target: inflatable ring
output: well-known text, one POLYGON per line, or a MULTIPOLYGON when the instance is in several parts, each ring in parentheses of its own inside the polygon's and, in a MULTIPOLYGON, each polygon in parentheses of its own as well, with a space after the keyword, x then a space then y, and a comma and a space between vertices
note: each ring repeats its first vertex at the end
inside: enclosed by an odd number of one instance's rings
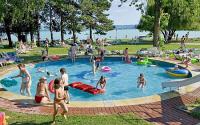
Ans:
POLYGON ((57 55, 54 55, 50 57, 52 61, 53 59, 55 61, 60 59, 61 58, 57 55))
POLYGON ((137 61, 138 66, 139 65, 143 65, 152 64, 152 63, 146 60, 140 60, 142 61, 137 61))
POLYGON ((166 73, 170 75, 170 76, 177 77, 187 77, 189 75, 189 71, 186 69, 179 69, 175 70, 172 68, 168 68, 167 70, 166 68, 166 73))
POLYGON ((48 85, 49 90, 52 94, 53 93, 55 92, 54 87, 54 80, 51 80, 49 84, 48 85))
POLYGON ((112 69, 111 68, 107 66, 104 66, 101 68, 103 72, 108 72, 112 69))
POLYGON ((17 81, 14 79, 9 78, 5 78, 1 80, 0 83, 6 87, 9 87, 17 85, 17 81))
POLYGON ((199 60, 198 59, 192 58, 191 61, 192 64, 199 62, 199 60))

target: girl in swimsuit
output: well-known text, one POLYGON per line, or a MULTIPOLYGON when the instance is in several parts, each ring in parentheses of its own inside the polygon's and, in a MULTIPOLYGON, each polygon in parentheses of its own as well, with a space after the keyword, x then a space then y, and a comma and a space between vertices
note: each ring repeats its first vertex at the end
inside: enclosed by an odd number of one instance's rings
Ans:
POLYGON ((35 102, 38 103, 42 103, 40 102, 45 103, 46 103, 50 102, 50 98, 48 90, 47 80, 46 77, 41 77, 38 83, 37 88, 36 94, 35 97, 35 102))
POLYGON ((31 96, 30 88, 31 86, 31 77, 29 73, 26 69, 24 64, 18 64, 18 67, 20 71, 19 75, 13 77, 11 78, 21 77, 22 79, 22 81, 20 91, 21 94, 24 95, 24 92, 26 88, 26 94, 27 92, 28 96, 31 96))
POLYGON ((146 81, 143 74, 141 73, 139 77, 138 78, 138 83, 137 88, 144 88, 145 84, 146 86, 146 81))
POLYGON ((106 84, 106 80, 104 76, 101 76, 100 80, 97 82, 96 88, 98 88, 98 85, 100 85, 101 89, 104 90, 106 84))
POLYGON ((68 112, 67 103, 66 105, 65 101, 67 97, 65 93, 63 88, 62 87, 60 79, 56 78, 54 81, 54 87, 55 91, 54 95, 55 93, 54 100, 54 110, 53 119, 53 123, 51 124, 55 124, 55 118, 58 112, 58 104, 63 110, 64 111, 60 114, 66 119, 66 113, 68 112))

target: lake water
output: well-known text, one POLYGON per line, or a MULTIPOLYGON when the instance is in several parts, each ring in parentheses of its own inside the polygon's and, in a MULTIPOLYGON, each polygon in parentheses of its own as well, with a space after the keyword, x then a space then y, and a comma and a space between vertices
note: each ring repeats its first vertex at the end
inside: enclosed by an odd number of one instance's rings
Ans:
MULTIPOLYGON (((135 29, 124 29, 120 30, 114 30, 108 31, 106 35, 99 35, 93 34, 93 37, 94 39, 99 38, 105 38, 118 39, 122 39, 129 38, 127 39, 137 38, 139 36, 144 36, 148 34, 148 32, 140 32, 139 30, 135 29)), ((89 31, 87 30, 85 31, 84 31, 79 34, 77 34, 77 35, 80 40, 83 39, 87 39, 89 36, 89 31)), ((200 36, 200 31, 189 31, 189 37, 190 38, 199 38, 200 36)), ((46 39, 44 38, 49 38, 50 40, 50 32, 48 31, 41 31, 41 39, 44 40, 46 39)), ((55 40, 60 40, 60 32, 53 32, 54 41, 55 40)), ((175 32, 177 33, 179 38, 180 38, 188 32, 188 31, 179 31, 175 32)), ((64 38, 67 39, 71 37, 72 37, 72 35, 67 33, 67 34, 64 35, 64 38)), ((17 37, 13 35, 12 34, 12 39, 13 41, 17 41, 17 37)), ((30 39, 30 36, 28 36, 28 39, 30 39)))

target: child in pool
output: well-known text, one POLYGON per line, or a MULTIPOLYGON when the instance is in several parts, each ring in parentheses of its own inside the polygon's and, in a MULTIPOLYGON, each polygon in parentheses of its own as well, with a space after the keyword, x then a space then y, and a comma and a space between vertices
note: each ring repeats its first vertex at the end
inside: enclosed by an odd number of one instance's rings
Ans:
POLYGON ((47 75, 48 77, 57 76, 57 74, 55 74, 55 75, 50 73, 50 72, 47 71, 47 75))
POLYGON ((178 70, 179 69, 178 65, 175 65, 173 70, 178 70))
POLYGON ((142 72, 138 78, 138 82, 136 83, 138 83, 137 88, 144 88, 145 84, 146 86, 146 81, 143 74, 142 72))
POLYGON ((106 80, 104 76, 101 76, 100 80, 97 82, 96 87, 97 89, 99 84, 101 88, 103 90, 105 90, 106 82, 106 80))

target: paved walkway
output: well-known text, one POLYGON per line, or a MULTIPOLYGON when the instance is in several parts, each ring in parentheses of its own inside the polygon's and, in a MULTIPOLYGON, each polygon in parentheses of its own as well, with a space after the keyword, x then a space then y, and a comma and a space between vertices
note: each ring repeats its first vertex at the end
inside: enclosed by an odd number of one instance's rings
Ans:
MULTIPOLYGON (((68 115, 104 115, 115 114, 128 113, 132 112, 150 122, 152 122, 156 124, 171 125, 194 125, 200 122, 200 120, 195 119, 187 114, 177 109, 178 106, 194 102, 196 98, 200 96, 200 88, 199 88, 191 93, 186 94, 179 97, 175 97, 175 98, 159 102, 152 103, 139 105, 121 106, 115 107, 111 107, 91 108, 85 108, 71 107, 70 106, 68 115)), ((17 112, 21 112, 33 114, 38 114, 51 115, 53 111, 53 107, 51 106, 36 106, 20 103, 13 101, 13 102, 0 98, 0 107, 17 112)))

